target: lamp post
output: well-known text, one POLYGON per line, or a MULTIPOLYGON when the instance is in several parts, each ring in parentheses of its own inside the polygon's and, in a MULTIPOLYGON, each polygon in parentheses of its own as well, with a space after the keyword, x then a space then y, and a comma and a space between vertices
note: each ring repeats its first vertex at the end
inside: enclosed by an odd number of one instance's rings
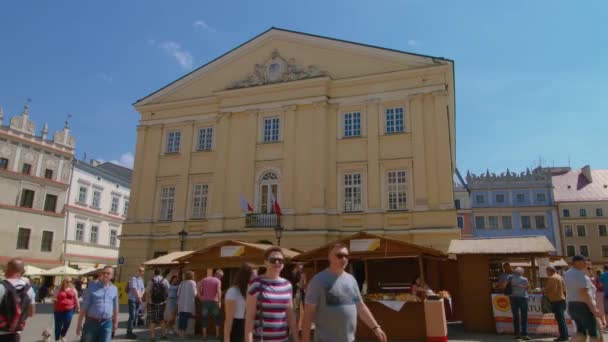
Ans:
POLYGON ((188 235, 188 232, 183 229, 177 234, 179 235, 180 243, 180 251, 184 251, 184 249, 185 241, 188 235))
POLYGON ((280 246, 281 244, 281 240, 282 234, 284 230, 284 228, 279 224, 278 224, 274 227, 275 235, 275 236, 277 240, 277 246, 280 246))

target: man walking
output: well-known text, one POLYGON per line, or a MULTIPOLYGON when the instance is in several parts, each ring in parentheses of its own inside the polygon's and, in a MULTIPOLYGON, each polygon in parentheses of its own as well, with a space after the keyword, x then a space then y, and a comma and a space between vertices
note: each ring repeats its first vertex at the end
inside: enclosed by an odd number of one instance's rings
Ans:
POLYGON ((33 316, 35 312, 35 294, 29 283, 28 279, 23 278, 25 264, 21 258, 10 259, 5 270, 6 279, 0 283, 0 341, 7 342, 20 342, 20 332, 24 329, 27 318, 33 316))
POLYGON ((595 299, 593 292, 593 284, 590 278, 586 274, 587 262, 587 258, 581 255, 573 256, 572 263, 573 267, 564 274, 564 279, 566 290, 566 297, 568 312, 571 318, 575 321, 577 329, 577 340, 585 341, 589 335, 590 341, 600 341, 601 337, 597 317, 598 319, 601 315, 596 306, 595 299))
POLYGON ((551 304, 551 310, 555 317, 555 319, 558 325, 559 337, 554 341, 569 341, 569 336, 565 316, 566 305, 565 296, 565 287, 563 278, 558 274, 556 273, 556 269, 552 266, 548 266, 546 269, 548 277, 546 281, 546 285, 544 289, 544 294, 549 300, 551 304))
POLYGON ((147 317, 149 321, 150 335, 150 340, 154 342, 155 336, 155 324, 161 324, 162 335, 161 339, 166 340, 167 336, 166 325, 164 319, 164 314, 166 302, 168 295, 169 286, 168 281, 161 276, 161 270, 157 268, 154 272, 154 277, 149 281, 146 289, 147 317))
POLYGON ((137 339, 137 336, 133 332, 133 328, 136 324, 137 320, 137 314, 140 306, 142 302, 142 298, 144 290, 144 282, 142 277, 145 271, 145 267, 138 267, 138 274, 130 278, 130 279, 127 285, 128 287, 128 310, 127 333, 126 338, 131 339, 137 339))
POLYGON ((510 295, 510 302, 513 319, 514 331, 516 339, 525 340, 530 340, 528 333, 528 323, 527 319, 528 313, 528 288, 529 282, 527 278, 523 277, 524 269, 518 266, 509 280, 513 292, 510 295))
POLYGON ((362 300, 357 282, 354 277, 345 271, 348 261, 349 252, 345 245, 335 244, 329 252, 329 267, 313 277, 309 284, 305 300, 304 319, 302 329, 302 342, 310 342, 312 321, 315 321, 315 341, 348 342, 355 341, 355 335, 358 317, 371 329, 380 342, 387 342, 387 336, 362 300))
POLYGON ((103 269, 97 281, 91 282, 85 291, 78 320, 76 335, 82 335, 82 342, 111 342, 112 332, 116 330, 118 326, 118 313, 119 309, 118 302, 118 289, 111 283, 114 273, 114 269, 110 266, 103 267, 103 269), (83 328, 83 320, 85 322, 83 328))
POLYGON ((215 271, 214 276, 208 276, 201 280, 198 290, 198 297, 201 302, 201 307, 202 331, 203 339, 206 339, 207 335, 207 328, 209 315, 213 316, 215 327, 216 335, 219 339, 220 333, 220 328, 221 324, 220 319, 221 297, 221 280, 223 276, 223 271, 219 269, 215 271))

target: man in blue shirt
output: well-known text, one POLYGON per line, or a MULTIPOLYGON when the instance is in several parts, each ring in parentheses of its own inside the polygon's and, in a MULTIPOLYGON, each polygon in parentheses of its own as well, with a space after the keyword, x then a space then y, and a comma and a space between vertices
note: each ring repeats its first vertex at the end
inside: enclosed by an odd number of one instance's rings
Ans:
POLYGON ((600 277, 600 281, 603 287, 604 291, 604 296, 603 300, 604 306, 604 314, 608 314, 608 264, 603 267, 604 272, 602 273, 600 277))
POLYGON ((132 331, 134 325, 135 325, 137 313, 142 302, 142 298, 144 291, 144 284, 143 275, 145 271, 144 267, 139 267, 138 271, 138 275, 131 277, 128 283, 128 300, 129 316, 127 324, 127 333, 126 337, 129 339, 137 339, 137 337, 132 331))
POLYGON ((118 289, 111 283, 114 273, 114 269, 110 266, 105 266, 101 273, 98 281, 92 282, 88 287, 85 292, 81 306, 81 311, 79 315, 77 329, 77 335, 83 334, 83 342, 107 342, 111 341, 112 331, 117 329, 119 308, 118 301, 118 289), (83 320, 86 320, 83 328, 83 320))
POLYGON ((528 313, 528 289, 529 283, 527 278, 523 277, 524 273, 524 269, 520 267, 516 267, 513 275, 509 278, 512 288, 512 292, 510 295, 510 301, 513 318, 514 331, 517 339, 520 340, 530 340, 528 333, 528 323, 527 319, 528 313))
POLYGON ((597 318, 601 316, 596 306, 593 283, 586 273, 587 263, 587 257, 581 255, 573 256, 572 263, 572 268, 564 274, 564 280, 566 288, 566 297, 569 315, 575 321, 578 337, 574 340, 581 340, 586 341, 587 337, 592 341, 600 341, 601 339, 597 318))

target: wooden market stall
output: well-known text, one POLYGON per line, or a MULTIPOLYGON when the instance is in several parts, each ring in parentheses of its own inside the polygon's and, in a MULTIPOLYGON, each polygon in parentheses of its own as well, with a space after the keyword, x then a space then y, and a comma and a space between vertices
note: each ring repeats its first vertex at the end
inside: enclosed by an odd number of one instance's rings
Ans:
MULTIPOLYGON (((501 268, 504 262, 514 263, 521 262, 530 264, 534 270, 539 259, 549 259, 551 253, 555 252, 553 245, 545 236, 532 236, 528 237, 496 238, 467 239, 452 240, 447 254, 456 256, 457 262, 457 270, 459 274, 459 292, 455 294, 455 301, 465 303, 460 308, 465 330, 469 332, 496 333, 497 329, 494 314, 492 294, 497 293, 496 286, 499 277, 502 272, 501 268)), ((532 272, 529 276, 531 284, 537 284, 536 273, 532 272)))
POLYGON ((142 264, 146 269, 161 269, 164 276, 169 280, 174 276, 176 276, 181 279, 182 270, 188 263, 187 261, 177 260, 190 255, 195 251, 175 251, 158 257, 147 261, 142 264))
MULTIPOLYGON (((327 267, 329 250, 337 243, 344 244, 350 251, 348 271, 357 279, 366 304, 391 340, 409 340, 422 341, 427 339, 427 328, 425 324, 425 303, 410 294, 412 282, 420 275, 432 290, 457 291, 458 283, 455 262, 451 266, 446 254, 441 251, 378 235, 361 232, 299 255, 293 260, 307 263, 307 267, 315 274, 327 267)), ((375 339, 374 333, 363 324, 358 324, 357 339, 375 339)), ((445 323, 445 317, 440 318, 445 323)))

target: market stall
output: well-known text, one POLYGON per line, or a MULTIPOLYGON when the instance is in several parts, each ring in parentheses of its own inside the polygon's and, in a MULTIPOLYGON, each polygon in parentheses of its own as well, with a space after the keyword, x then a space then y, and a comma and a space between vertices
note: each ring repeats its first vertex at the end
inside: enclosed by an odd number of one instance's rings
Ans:
MULTIPOLYGON (((357 234, 332 242, 324 246, 298 255, 294 260, 307 263, 309 273, 315 274, 329 265, 327 259, 330 248, 337 243, 344 244, 350 251, 348 271, 357 279, 366 304, 391 340, 412 340, 421 341, 427 339, 426 315, 430 305, 446 306, 448 310, 439 310, 451 314, 455 310, 448 292, 457 290, 457 274, 444 253, 437 250, 378 235, 362 233, 357 234), (442 290, 440 295, 428 292, 429 296, 440 300, 431 301, 415 295, 411 291, 414 280, 420 276, 431 289, 438 293, 442 290), (446 299, 443 303, 441 297, 446 299)), ((357 339, 375 339, 373 332, 363 324, 358 324, 357 339)), ((436 325, 445 327, 446 318, 443 313, 432 318, 436 325)))
MULTIPOLYGON (((469 332, 502 333, 512 333, 513 329, 509 298, 497 289, 498 279, 503 272, 502 265, 507 262, 513 266, 520 265, 529 265, 528 271, 525 275, 530 281, 530 295, 528 315, 529 334, 549 334, 557 336, 557 327, 552 314, 543 314, 540 303, 543 295, 539 293, 541 272, 535 272, 542 270, 551 263, 551 253, 556 252, 550 241, 544 236, 527 237, 472 239, 452 240, 447 254, 454 255, 457 259, 457 269, 460 276, 459 283, 460 292, 455 294, 456 301, 466 301, 466 305, 462 305, 462 316, 465 330, 469 332)), ((572 332, 572 322, 568 319, 569 328, 572 332)))

